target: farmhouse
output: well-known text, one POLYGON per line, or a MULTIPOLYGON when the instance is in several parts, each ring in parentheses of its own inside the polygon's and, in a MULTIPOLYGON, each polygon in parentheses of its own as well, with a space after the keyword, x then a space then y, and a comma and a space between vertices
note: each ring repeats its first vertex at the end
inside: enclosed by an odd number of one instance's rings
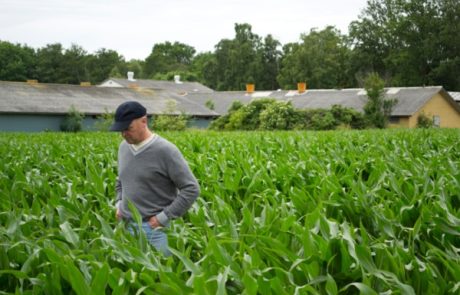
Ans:
MULTIPOLYGON (((94 130, 94 124, 103 114, 112 113, 121 102, 128 100, 138 100, 146 106, 150 116, 166 113, 168 109, 168 102, 174 101, 177 106, 173 114, 185 113, 191 117, 190 127, 206 128, 212 120, 227 113, 232 103, 237 100, 245 104, 255 99, 268 98, 292 102, 293 106, 300 109, 331 108, 334 104, 362 111, 367 99, 366 92, 362 89, 292 90, 264 91, 215 91, 197 82, 181 82, 179 77, 174 81, 136 80, 128 74, 128 79, 111 78, 96 86, 85 85, 43 84, 35 81, 23 82, 0 82, 0 131, 59 131, 61 123, 72 108, 85 115, 83 130, 94 130)), ((397 103, 393 109, 390 122, 392 126, 411 128, 416 126, 418 117, 422 114, 430 118, 438 127, 460 128, 460 107, 448 92, 440 86, 416 87, 385 88, 385 97, 397 99, 397 103)))
POLYGON ((172 100, 176 103, 176 114, 183 112, 192 117, 191 126, 204 127, 208 125, 211 120, 219 115, 215 112, 190 100, 183 96, 163 90, 138 87, 108 87, 37 83, 36 81, 26 82, 0 82, 0 131, 59 131, 61 123, 72 107, 79 112, 85 115, 83 126, 83 130, 94 130, 94 125, 100 116, 107 113, 113 113, 119 104, 127 100, 136 100, 145 105, 150 115, 163 114, 168 108, 168 102, 172 100))

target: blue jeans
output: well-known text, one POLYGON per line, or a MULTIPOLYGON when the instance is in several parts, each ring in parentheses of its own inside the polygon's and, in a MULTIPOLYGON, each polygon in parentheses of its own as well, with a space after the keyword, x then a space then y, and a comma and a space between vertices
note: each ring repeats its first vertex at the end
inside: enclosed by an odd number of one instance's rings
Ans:
MULTIPOLYGON (((165 233, 163 228, 159 228, 153 229, 148 222, 142 222, 142 229, 144 232, 149 243, 165 256, 170 256, 171 254, 168 248, 168 241, 167 234, 165 233)), ((128 223, 127 229, 133 236, 138 230, 138 224, 132 221, 128 223)))

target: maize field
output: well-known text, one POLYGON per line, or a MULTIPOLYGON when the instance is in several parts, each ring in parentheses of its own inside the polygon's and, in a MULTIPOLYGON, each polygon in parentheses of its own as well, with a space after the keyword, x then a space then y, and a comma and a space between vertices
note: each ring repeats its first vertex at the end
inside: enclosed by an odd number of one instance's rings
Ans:
POLYGON ((0 133, 0 294, 248 294, 460 294, 460 131, 447 129, 418 129, 314 132, 297 131, 283 132, 219 132, 204 131, 166 132, 161 135, 176 144, 183 153, 201 186, 201 195, 183 218, 173 221, 168 233, 172 256, 164 257, 151 248, 143 236, 132 236, 115 217, 115 190, 117 149, 122 137, 114 133, 0 133))

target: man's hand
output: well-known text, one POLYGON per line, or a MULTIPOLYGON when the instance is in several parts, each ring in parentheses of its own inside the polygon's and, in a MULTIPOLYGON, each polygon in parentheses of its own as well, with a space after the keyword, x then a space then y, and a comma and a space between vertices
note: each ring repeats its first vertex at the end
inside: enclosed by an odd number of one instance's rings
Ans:
POLYGON ((117 207, 116 212, 116 218, 117 220, 121 220, 122 216, 120 211, 117 207))
POLYGON ((152 216, 151 218, 150 216, 149 223, 152 228, 160 228, 164 226, 158 221, 158 220, 156 216, 152 216))

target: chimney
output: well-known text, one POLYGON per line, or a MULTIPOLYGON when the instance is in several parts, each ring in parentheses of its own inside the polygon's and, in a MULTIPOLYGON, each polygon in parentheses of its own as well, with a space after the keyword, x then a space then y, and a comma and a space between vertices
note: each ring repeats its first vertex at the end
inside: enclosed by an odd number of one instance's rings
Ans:
POLYGON ((307 83, 305 82, 298 82, 297 85, 298 93, 304 93, 306 91, 307 87, 307 83))
POLYGON ((174 75, 174 82, 177 84, 182 84, 182 82, 180 80, 180 75, 174 75))
POLYGON ((127 75, 128 81, 136 81, 134 78, 134 72, 130 71, 126 73, 128 74, 127 75))
POLYGON ((249 93, 253 93, 255 90, 255 84, 251 83, 247 83, 246 86, 246 92, 249 93))

